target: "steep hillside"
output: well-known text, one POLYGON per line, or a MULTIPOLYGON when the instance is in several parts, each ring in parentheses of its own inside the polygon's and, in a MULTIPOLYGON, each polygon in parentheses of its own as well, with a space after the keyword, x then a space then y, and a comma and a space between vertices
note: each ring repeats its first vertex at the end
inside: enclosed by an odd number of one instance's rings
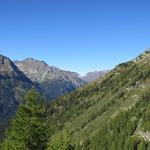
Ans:
POLYGON ((21 100, 22 102, 22 97, 24 94, 24 92, 33 86, 38 90, 40 91, 40 90, 36 84, 34 83, 23 74, 10 59, 4 56, 0 55, 0 124, 1 124, 9 119, 15 112, 17 108, 21 100))
POLYGON ((75 149, 106 150, 114 149, 115 150, 120 150, 124 149, 127 150, 132 149, 144 150, 150 148, 149 141, 150 143, 150 124, 149 119, 150 111, 149 113, 150 103, 150 51, 147 51, 134 60, 129 62, 118 65, 117 67, 102 78, 100 80, 81 88, 70 94, 60 98, 56 101, 50 104, 49 109, 49 125, 52 130, 51 134, 52 134, 49 145, 49 149, 62 142, 65 130, 67 129, 69 133, 70 139, 70 143, 75 149))
POLYGON ((32 58, 29 58, 22 61, 16 61, 15 63, 21 71, 25 73, 32 81, 38 83, 41 88, 42 89, 44 90, 46 95, 48 95, 50 99, 52 99, 65 94, 81 86, 85 85, 85 82, 78 77, 78 74, 71 72, 65 71, 55 67, 51 66, 42 61, 36 60, 32 58))
POLYGON ((108 74, 108 70, 103 70, 105 71, 99 71, 89 72, 84 76, 81 77, 81 79, 88 83, 89 83, 98 79, 101 77, 103 77, 107 72, 108 74))

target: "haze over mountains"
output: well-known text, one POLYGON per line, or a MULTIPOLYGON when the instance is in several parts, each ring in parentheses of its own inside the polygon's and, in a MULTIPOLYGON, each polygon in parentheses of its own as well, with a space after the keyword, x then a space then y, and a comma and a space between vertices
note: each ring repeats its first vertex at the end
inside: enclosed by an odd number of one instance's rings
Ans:
POLYGON ((98 79, 101 77, 103 77, 107 72, 108 74, 108 70, 105 70, 101 71, 95 71, 87 73, 86 75, 81 77, 81 79, 88 83, 89 83, 98 79))

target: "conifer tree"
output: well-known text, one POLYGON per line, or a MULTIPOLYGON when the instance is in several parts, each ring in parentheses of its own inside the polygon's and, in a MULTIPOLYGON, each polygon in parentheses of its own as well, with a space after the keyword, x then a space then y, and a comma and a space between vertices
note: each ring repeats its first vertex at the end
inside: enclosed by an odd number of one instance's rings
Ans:
POLYGON ((48 137, 47 122, 45 104, 45 99, 41 96, 33 89, 32 89, 26 93, 25 97, 25 101, 20 105, 17 113, 16 116, 12 122, 11 128, 9 129, 7 133, 6 138, 2 144, 2 149, 5 150, 42 150, 46 149, 47 141, 48 137))

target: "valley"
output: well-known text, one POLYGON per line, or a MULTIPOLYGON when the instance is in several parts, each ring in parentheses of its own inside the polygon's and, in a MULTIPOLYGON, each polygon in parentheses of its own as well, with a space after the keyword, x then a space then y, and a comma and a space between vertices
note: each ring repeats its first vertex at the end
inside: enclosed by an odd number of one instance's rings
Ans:
MULTIPOLYGON (((149 92, 150 88, 150 51, 148 50, 133 60, 125 63, 120 64, 99 79, 88 84, 80 87, 69 93, 56 98, 54 101, 48 101, 43 106, 37 101, 34 102, 36 95, 31 93, 26 97, 31 97, 33 102, 38 104, 34 106, 30 105, 26 107, 30 108, 31 106, 38 112, 35 107, 46 107, 44 113, 46 116, 45 125, 47 130, 41 129, 48 134, 48 140, 45 144, 45 149, 50 150, 68 150, 72 149, 77 150, 96 150, 100 149, 105 150, 127 150, 131 149, 142 150, 147 150, 150 148, 149 119, 149 107, 150 109, 149 100, 150 96, 149 92)), ((26 110, 22 115, 21 109, 19 109, 12 125, 6 136, 6 138, 2 144, 2 149, 10 146, 15 149, 15 143, 19 135, 15 126, 20 127, 20 134, 25 135, 29 132, 21 129, 28 128, 28 124, 20 125, 23 120, 18 118, 19 114, 24 116, 26 114, 30 120, 30 116, 26 110), (13 138, 15 132, 15 141, 13 138)), ((33 79, 34 75, 32 73, 32 81, 30 76, 30 82, 39 85, 40 81, 33 79)), ((22 149, 26 149, 28 147, 22 145, 18 144, 22 149)), ((27 104, 25 103, 19 107, 23 109, 27 104)), ((25 140, 20 141, 21 143, 28 142, 28 138, 25 140)), ((44 141, 40 143, 37 143, 37 149, 44 141)), ((39 122, 41 118, 37 118, 39 120, 39 122)))

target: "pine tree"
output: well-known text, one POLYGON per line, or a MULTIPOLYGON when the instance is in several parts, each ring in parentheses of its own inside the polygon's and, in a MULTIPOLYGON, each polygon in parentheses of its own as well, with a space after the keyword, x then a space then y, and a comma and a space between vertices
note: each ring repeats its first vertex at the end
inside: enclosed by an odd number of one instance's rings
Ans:
POLYGON ((15 118, 12 122, 11 128, 8 130, 6 138, 2 144, 2 149, 5 150, 43 150, 46 148, 48 136, 47 122, 45 104, 45 99, 40 96, 33 88, 32 90, 28 91, 26 95, 25 96, 25 101, 20 106, 17 113, 15 118))

